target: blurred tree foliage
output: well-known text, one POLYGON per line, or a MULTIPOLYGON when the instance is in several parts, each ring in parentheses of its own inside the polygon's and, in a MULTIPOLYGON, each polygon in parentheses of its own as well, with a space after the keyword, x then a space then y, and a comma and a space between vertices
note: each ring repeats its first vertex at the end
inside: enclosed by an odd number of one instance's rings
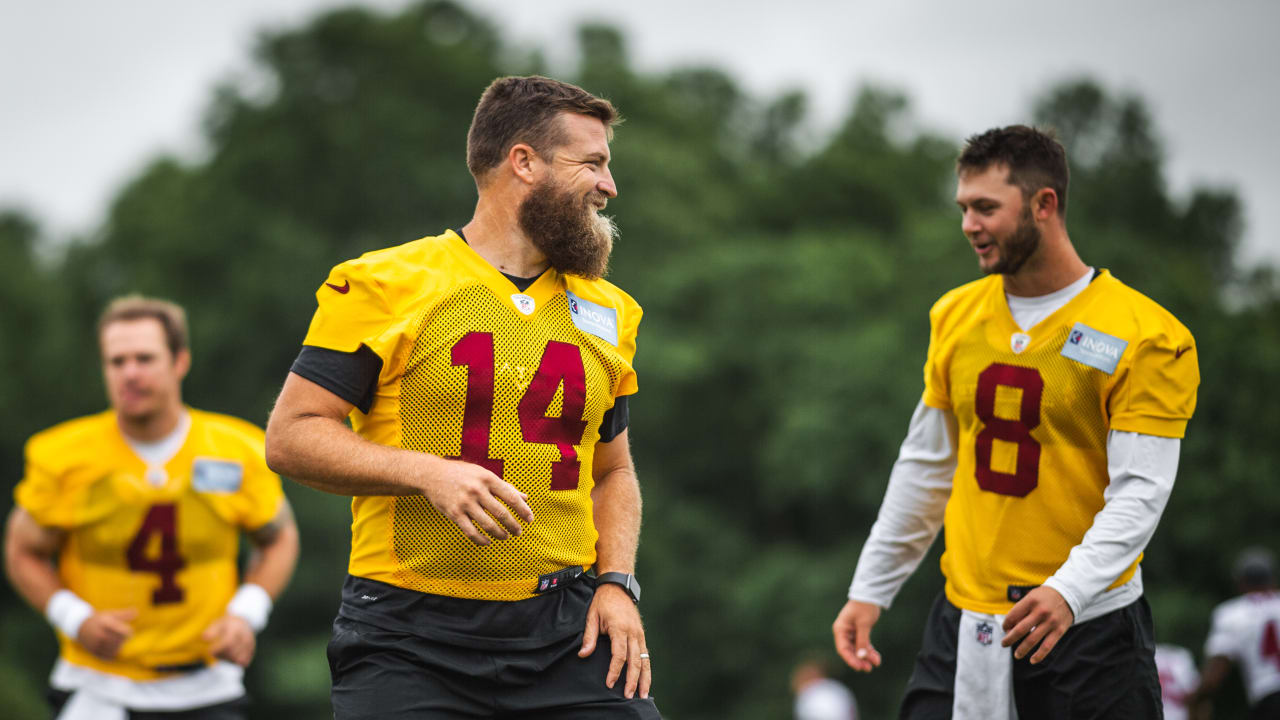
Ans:
MULTIPOLYGON (((646 305, 638 359, 642 391, 633 404, 632 437, 646 497, 646 525, 639 564, 659 702, 670 719, 779 718, 789 715, 788 671, 796 660, 816 653, 837 664, 829 634, 921 386, 929 307, 938 294, 977 275, 950 199, 957 140, 912 130, 909 99, 891 89, 863 87, 843 123, 816 149, 803 150, 797 137, 807 104, 801 92, 753 99, 726 72, 701 66, 645 75, 632 68, 621 32, 588 25, 579 31, 580 65, 565 77, 613 100, 628 117, 612 146, 620 199, 610 205, 624 231, 611 277, 646 305)), ((16 211, 0 214, 0 260, 8 270, 0 291, 0 459, 11 484, 21 475, 23 438, 53 422, 103 406, 92 323, 105 300, 128 290, 174 298, 191 313, 195 364, 185 388, 190 404, 263 422, 315 308, 312 295, 333 263, 466 222, 475 192, 464 164, 465 131, 480 90, 498 74, 546 72, 538 51, 510 46, 488 22, 455 3, 431 1, 391 14, 347 8, 259 39, 256 76, 217 88, 206 118, 207 156, 198 161, 158 158, 119 192, 101 229, 59 253, 49 253, 36 222, 16 211)), ((1232 192, 1200 187, 1181 199, 1166 191, 1158 131, 1143 102, 1079 78, 1046 89, 1028 118, 1058 127, 1073 160, 1070 231, 1086 262, 1107 268, 1173 311, 1197 334, 1203 382, 1199 408, 1184 447, 1178 487, 1144 564, 1160 638, 1200 649, 1212 605, 1230 595, 1229 559, 1245 543, 1280 547, 1280 495, 1269 490, 1280 475, 1280 403, 1266 402, 1280 359, 1280 293, 1269 270, 1243 271, 1233 261, 1242 223, 1239 202, 1232 192)), ((249 676, 258 718, 327 716, 325 644, 346 562, 349 514, 345 500, 286 484, 302 528, 304 552, 296 580, 278 607, 249 676)), ((935 550, 876 629, 885 664, 873 677, 837 672, 858 694, 865 717, 890 717, 910 669, 926 608, 941 585, 935 550)), ((40 717, 44 678, 54 653, 52 631, 11 593, 0 594, 0 691, 18 717, 40 717)))

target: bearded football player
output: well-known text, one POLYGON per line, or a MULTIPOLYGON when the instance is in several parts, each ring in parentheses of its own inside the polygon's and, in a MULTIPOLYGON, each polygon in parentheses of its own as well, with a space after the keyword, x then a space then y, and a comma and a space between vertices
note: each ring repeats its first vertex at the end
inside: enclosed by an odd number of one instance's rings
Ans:
POLYGON ((318 309, 267 428, 267 458, 275 469, 312 487, 353 497, 349 569, 329 651, 336 718, 657 718, 634 566, 640 523, 640 493, 628 445, 628 398, 638 390, 633 360, 641 309, 629 295, 603 279, 616 229, 602 211, 618 191, 610 171, 609 139, 618 116, 611 104, 577 87, 543 77, 506 77, 493 82, 480 99, 468 136, 467 161, 480 195, 472 219, 460 228, 365 255, 336 266, 317 292, 318 309))

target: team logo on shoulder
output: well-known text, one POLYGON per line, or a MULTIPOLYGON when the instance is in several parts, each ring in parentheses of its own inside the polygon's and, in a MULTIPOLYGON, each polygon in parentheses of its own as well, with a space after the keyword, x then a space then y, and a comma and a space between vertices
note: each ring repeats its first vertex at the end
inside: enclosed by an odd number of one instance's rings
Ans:
POLYGON ((243 467, 240 463, 226 460, 206 458, 198 458, 193 462, 192 485, 196 491, 214 493, 233 493, 240 489, 243 478, 243 467))
POLYGON ((979 622, 976 627, 976 639, 978 643, 984 646, 989 646, 993 642, 994 632, 994 628, 990 623, 984 622, 979 622))
POLYGON ((1025 333, 1019 332, 1012 335, 1010 341, 1011 350, 1016 354, 1023 352, 1029 345, 1031 341, 1031 337, 1025 333))
POLYGON ((526 315, 531 315, 536 308, 536 302, 531 296, 520 293, 511 294, 511 298, 517 310, 526 315))
POLYGON ((1114 373, 1120 359, 1127 347, 1128 341, 1107 334, 1089 327, 1081 323, 1076 323, 1068 335, 1067 340, 1061 351, 1061 355, 1109 374, 1114 373))
POLYGON ((606 307, 584 299, 567 290, 565 292, 568 301, 571 320, 580 331, 596 336, 610 343, 616 347, 618 343, 617 318, 617 310, 611 307, 606 307))

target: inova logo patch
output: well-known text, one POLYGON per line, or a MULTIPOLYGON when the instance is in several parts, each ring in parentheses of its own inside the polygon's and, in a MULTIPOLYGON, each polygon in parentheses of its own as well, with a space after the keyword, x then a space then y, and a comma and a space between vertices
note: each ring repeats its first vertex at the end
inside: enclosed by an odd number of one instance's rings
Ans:
POLYGON ((202 492, 221 493, 234 493, 240 489, 243 478, 243 466, 237 462, 225 460, 206 458, 197 458, 193 464, 192 484, 195 490, 202 492))
POLYGON ((1076 323, 1068 335, 1067 340, 1061 351, 1061 355, 1109 374, 1113 374, 1128 344, 1125 340, 1100 332, 1081 323, 1076 323))
POLYGON ((568 300, 571 320, 577 328, 583 332, 596 336, 610 343, 616 347, 618 343, 617 312, 614 308, 602 306, 581 298, 566 289, 565 293, 568 300))

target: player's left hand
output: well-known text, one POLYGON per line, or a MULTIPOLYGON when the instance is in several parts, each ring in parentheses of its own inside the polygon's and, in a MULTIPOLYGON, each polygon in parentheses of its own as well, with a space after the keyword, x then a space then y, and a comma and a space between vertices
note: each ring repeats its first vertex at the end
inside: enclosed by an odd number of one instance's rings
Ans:
POLYGON ((1010 610, 1003 623, 1005 634, 1001 645, 1008 648, 1021 641, 1014 653, 1016 659, 1023 659, 1039 645, 1030 662, 1035 665, 1044 660, 1053 649, 1062 636, 1074 623, 1074 614, 1064 599, 1053 587, 1039 586, 1031 591, 1010 610))
POLYGON ((625 590, 618 585, 607 583, 598 586, 588 611, 582 646, 578 655, 584 658, 595 652, 597 640, 602 631, 610 638, 612 656, 605 683, 608 688, 614 687, 625 664, 626 670, 625 698, 633 698, 638 690, 641 698, 647 698, 651 683, 651 667, 642 623, 637 607, 625 590))
POLYGON ((210 652, 214 657, 232 662, 246 668, 252 660, 256 647, 256 636, 248 622, 237 615, 226 614, 211 624, 202 635, 202 639, 210 644, 210 652))

